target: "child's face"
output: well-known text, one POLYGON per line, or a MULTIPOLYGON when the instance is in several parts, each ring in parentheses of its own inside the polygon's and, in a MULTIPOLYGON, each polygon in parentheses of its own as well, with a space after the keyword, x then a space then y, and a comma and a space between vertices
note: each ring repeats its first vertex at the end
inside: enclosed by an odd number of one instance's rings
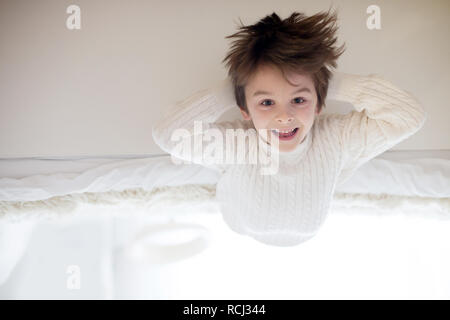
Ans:
POLYGON ((316 113, 317 96, 312 78, 307 75, 289 73, 286 75, 290 81, 297 86, 292 86, 283 76, 282 72, 276 67, 272 65, 261 65, 245 86, 245 94, 249 115, 241 109, 241 112, 245 120, 252 120, 255 129, 266 129, 270 130, 267 134, 267 142, 270 144, 271 139, 279 139, 279 150, 283 152, 288 152, 294 149, 298 144, 302 142, 313 125, 316 113), (271 129, 285 130, 299 128, 291 140, 284 140, 278 137, 271 129), (307 89, 299 92, 295 92, 303 88, 307 89), (266 92, 261 94, 260 90, 266 92))

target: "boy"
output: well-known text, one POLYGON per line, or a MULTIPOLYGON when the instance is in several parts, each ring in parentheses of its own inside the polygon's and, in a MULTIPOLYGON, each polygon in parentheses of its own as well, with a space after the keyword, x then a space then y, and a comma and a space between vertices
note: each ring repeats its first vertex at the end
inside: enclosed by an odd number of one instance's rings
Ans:
MULTIPOLYGON (((241 26, 239 32, 227 37, 234 39, 231 49, 224 60, 227 64, 229 78, 211 89, 203 90, 178 103, 160 123, 153 128, 153 137, 160 147, 177 158, 189 160, 206 165, 223 173, 217 184, 216 193, 224 220, 232 230, 269 245, 292 246, 311 239, 324 223, 336 185, 345 182, 358 167, 412 135, 422 127, 427 116, 423 108, 411 95, 376 75, 363 76, 341 73, 330 74, 331 67, 336 68, 336 60, 344 51, 344 47, 335 48, 336 14, 320 13, 309 17, 295 12, 283 21, 274 13, 249 26, 241 26), (269 145, 278 145, 274 150, 279 162, 278 173, 267 175, 259 174, 260 164, 230 164, 220 160, 208 165, 202 161, 203 152, 196 146, 190 158, 178 150, 171 138, 172 133, 183 127, 190 137, 201 138, 214 130, 226 136, 226 129, 258 130, 258 139, 269 145), (320 114, 325 105, 327 94, 329 99, 351 102, 355 110, 345 115, 331 114, 320 114), (215 122, 226 110, 238 106, 244 119, 219 123, 215 122), (198 134, 194 128, 194 121, 201 121, 206 124, 206 130, 198 134), (259 132, 269 132, 265 136, 259 132)), ((212 142, 210 136, 201 143, 204 151, 212 142)), ((254 153, 255 149, 250 149, 246 153, 254 153)))

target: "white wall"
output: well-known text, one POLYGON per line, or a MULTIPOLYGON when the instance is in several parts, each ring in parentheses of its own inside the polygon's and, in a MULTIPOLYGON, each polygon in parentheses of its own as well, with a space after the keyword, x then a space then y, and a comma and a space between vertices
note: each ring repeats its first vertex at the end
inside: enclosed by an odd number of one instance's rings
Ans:
MULTIPOLYGON (((382 75, 412 93, 422 102, 429 113, 428 121, 420 132, 395 147, 394 150, 427 150, 450 149, 450 127, 447 123, 450 113, 447 104, 450 99, 449 85, 450 70, 448 37, 450 5, 448 0, 339 0, 214 1, 158 1, 80 0, 76 1, 54 0, 25 1, 21 0, 1 0, 0 5, 0 158, 50 156, 144 155, 163 153, 151 138, 151 125, 162 116, 162 107, 174 102, 225 77, 226 71, 221 63, 229 44, 225 37, 235 31, 239 17, 247 25, 275 11, 284 19, 294 10, 311 14, 328 9, 331 3, 339 10, 340 42, 347 42, 347 50, 339 61, 339 71, 364 74, 375 73, 382 75), (375 3, 381 7, 382 30, 371 30, 366 29, 366 7, 375 3), (66 9, 72 3, 81 7, 81 30, 68 30, 65 25, 67 16, 66 9)), ((240 116, 237 109, 229 116, 240 116)))

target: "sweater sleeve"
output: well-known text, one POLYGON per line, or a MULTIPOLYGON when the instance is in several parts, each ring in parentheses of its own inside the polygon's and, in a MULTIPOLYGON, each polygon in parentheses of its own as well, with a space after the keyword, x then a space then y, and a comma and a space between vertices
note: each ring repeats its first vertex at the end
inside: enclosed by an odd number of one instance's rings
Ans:
POLYGON ((212 87, 198 91, 188 97, 169 106, 161 120, 152 127, 152 136, 158 146, 172 156, 172 160, 177 164, 184 163, 194 163, 223 172, 228 166, 225 152, 227 147, 225 142, 227 129, 247 128, 248 122, 239 119, 232 121, 216 122, 218 118, 228 110, 237 107, 232 84, 228 77, 217 83, 212 87))
POLYGON ((328 91, 328 99, 344 101, 352 104, 355 110, 345 115, 333 115, 333 123, 336 129, 342 155, 342 159, 337 183, 343 183, 364 163, 411 136, 421 129, 427 118, 427 114, 419 102, 408 92, 399 88, 387 80, 375 74, 363 76, 345 73, 335 73, 330 83, 328 91))

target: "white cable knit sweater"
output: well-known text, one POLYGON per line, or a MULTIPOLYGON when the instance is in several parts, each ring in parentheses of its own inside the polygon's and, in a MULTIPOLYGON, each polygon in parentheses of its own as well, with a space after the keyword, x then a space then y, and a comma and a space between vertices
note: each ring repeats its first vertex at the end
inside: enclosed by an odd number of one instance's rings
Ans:
MULTIPOLYGON (((312 238, 318 231, 326 219, 335 188, 339 184, 347 180, 361 165, 414 134, 425 124, 427 114, 418 101, 410 94, 377 75, 362 76, 336 72, 330 82, 327 99, 347 101, 353 105, 355 110, 345 115, 333 114, 321 114, 316 117, 314 124, 303 142, 290 152, 278 152, 279 170, 277 174, 267 175, 260 174, 260 164, 228 164, 224 161, 211 164, 204 164, 201 150, 194 148, 192 158, 188 158, 175 147, 176 143, 170 140, 175 129, 187 129, 190 135, 194 136, 194 120, 203 122, 203 135, 208 129, 217 128, 225 135, 226 128, 254 128, 251 121, 242 120, 215 122, 227 109, 237 107, 231 82, 228 78, 212 88, 199 91, 174 105, 157 125, 153 127, 153 138, 160 147, 177 159, 184 159, 218 170, 223 173, 217 185, 216 197, 219 202, 223 219, 234 232, 249 236, 265 244, 279 246, 292 246, 312 238)), ((204 151, 210 142, 204 141, 202 145, 204 151)))

